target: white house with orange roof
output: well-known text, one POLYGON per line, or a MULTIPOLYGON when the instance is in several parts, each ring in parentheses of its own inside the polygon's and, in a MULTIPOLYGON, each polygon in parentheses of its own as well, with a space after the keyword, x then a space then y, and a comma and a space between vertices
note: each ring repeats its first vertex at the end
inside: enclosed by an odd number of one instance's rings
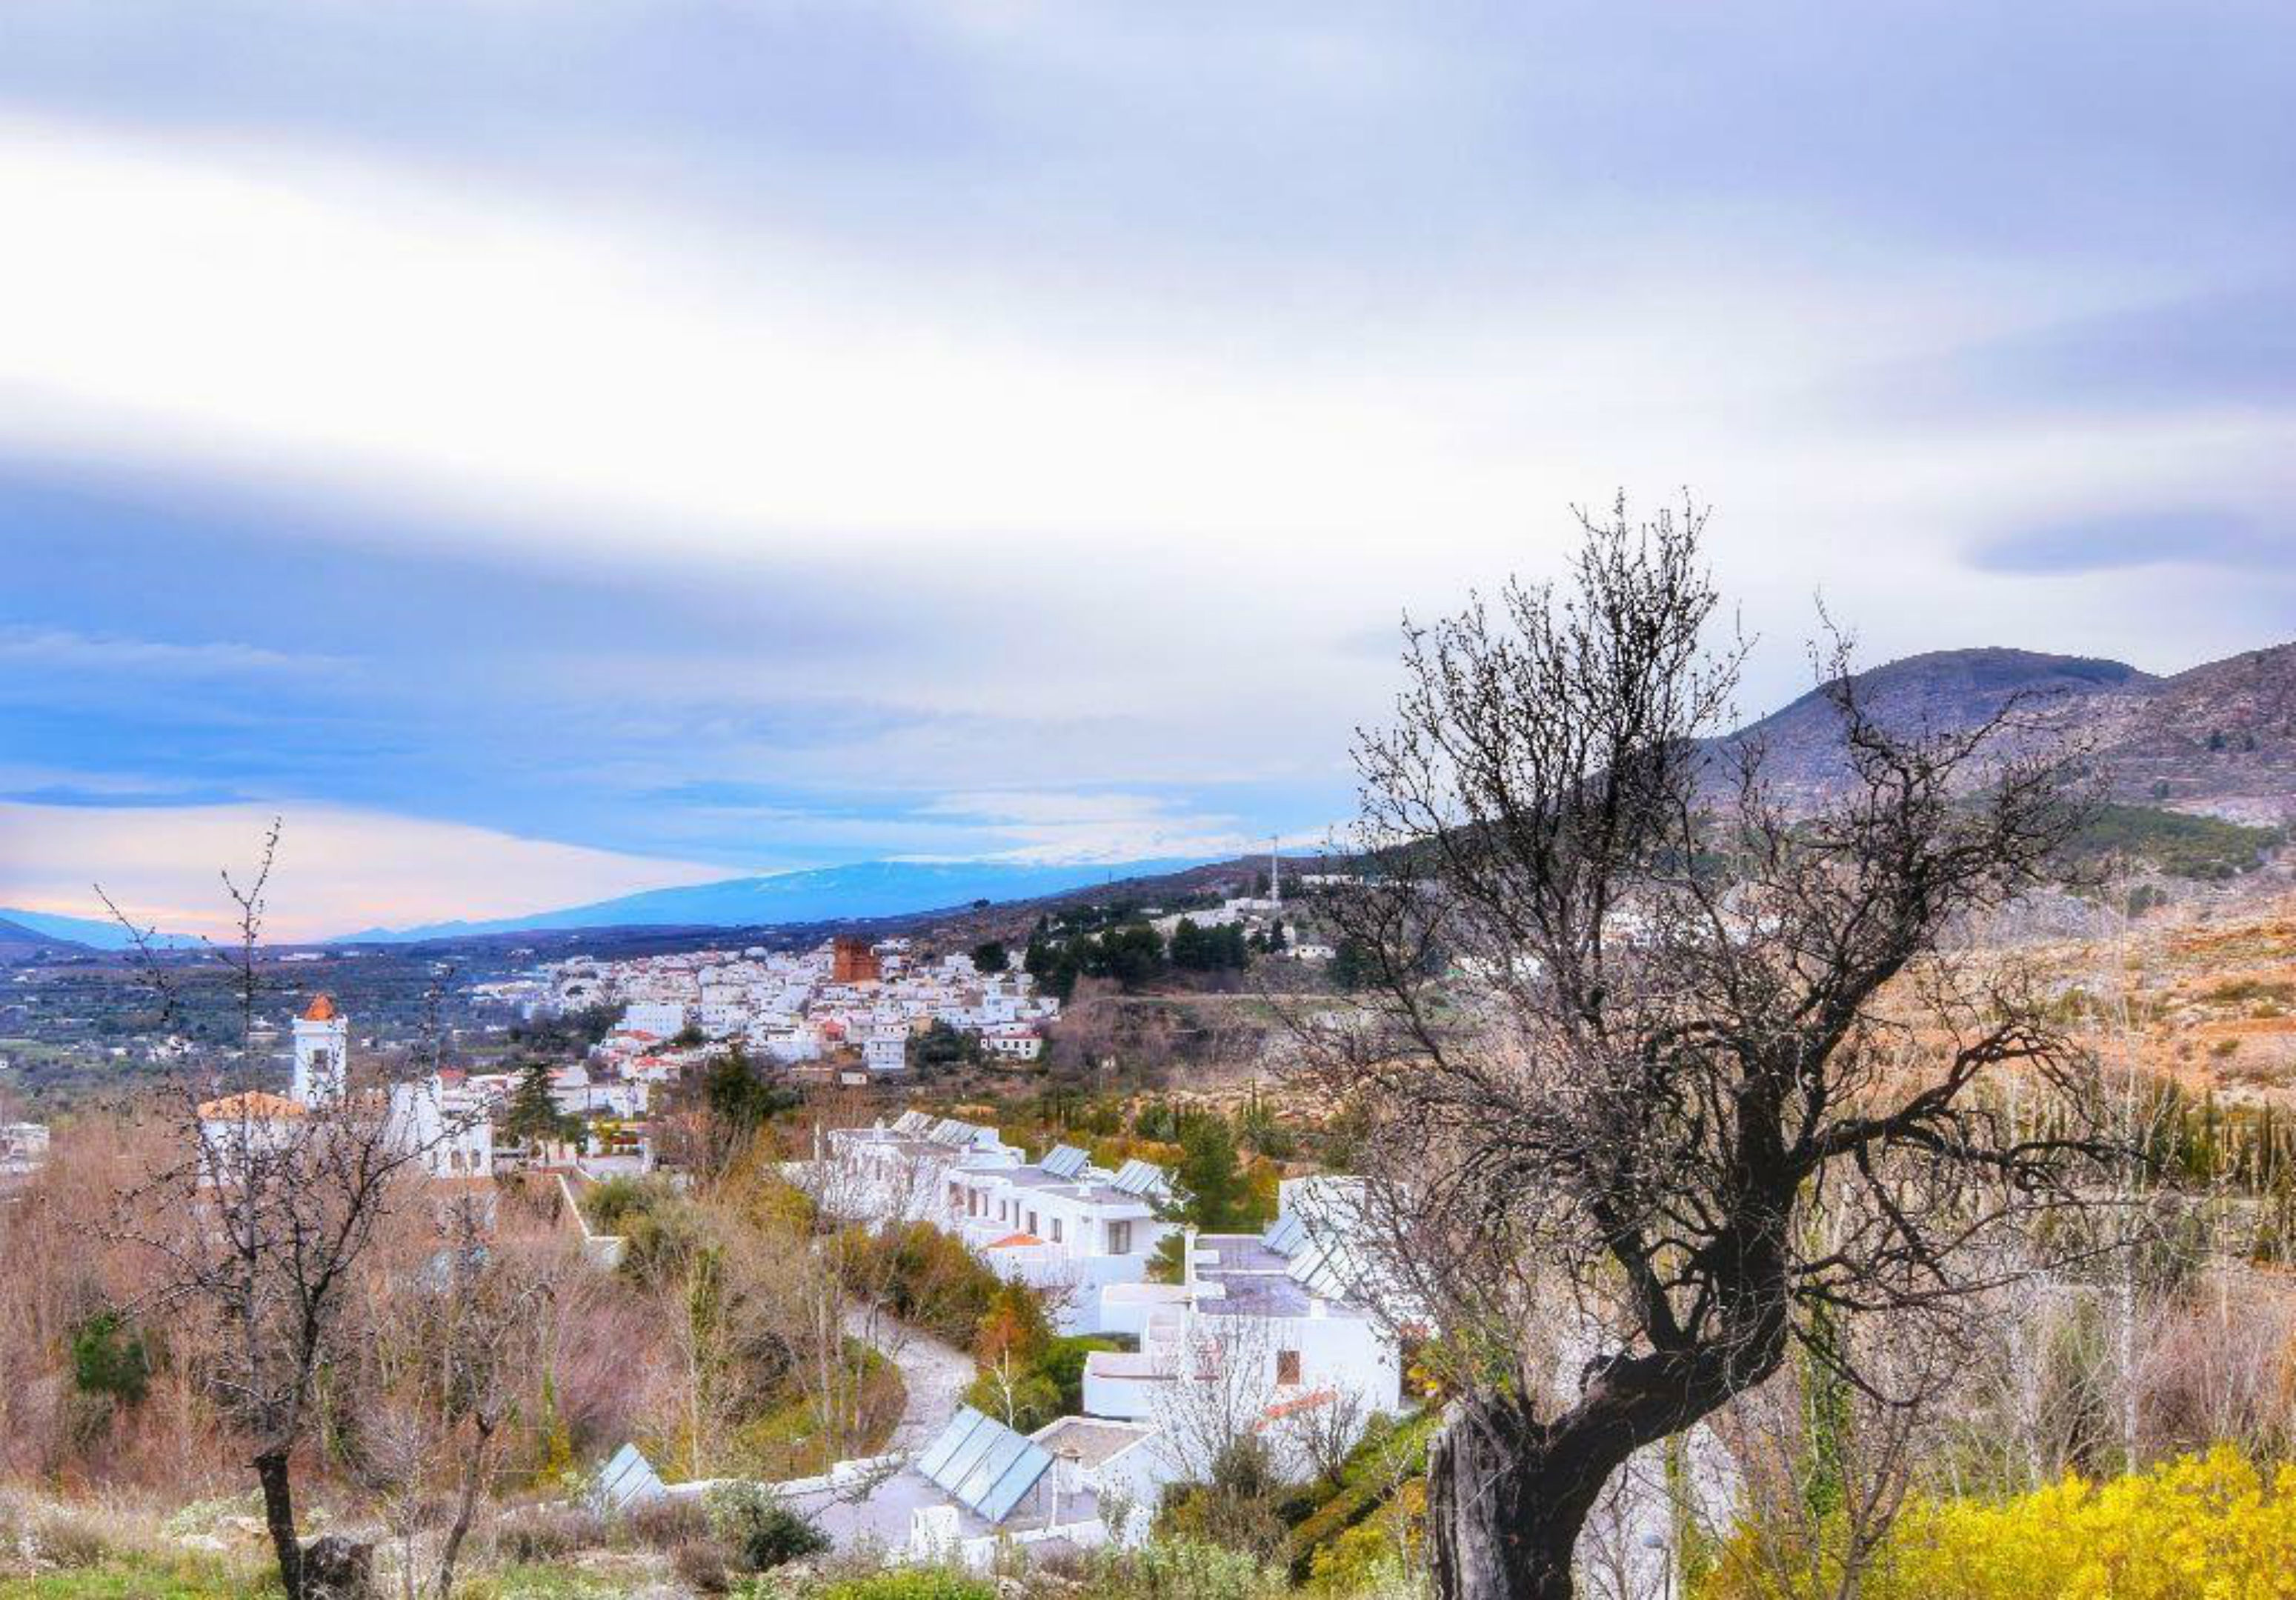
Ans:
POLYGON ((201 1183, 209 1186, 248 1171, 250 1164, 290 1148, 302 1130, 308 1112, 304 1101, 263 1091, 248 1090, 204 1101, 197 1106, 201 1143, 201 1183))
POLYGON ((1082 1149, 1062 1145, 1037 1161, 999 1169, 950 1172, 947 1204, 954 1228, 999 1276, 1030 1285, 1046 1295, 1062 1333, 1098 1333, 1102 1292, 1107 1285, 1142 1282, 1157 1250, 1177 1226, 1163 1215, 1172 1193, 1163 1170, 1144 1161, 1128 1161, 1114 1172, 1091 1163, 1082 1149))

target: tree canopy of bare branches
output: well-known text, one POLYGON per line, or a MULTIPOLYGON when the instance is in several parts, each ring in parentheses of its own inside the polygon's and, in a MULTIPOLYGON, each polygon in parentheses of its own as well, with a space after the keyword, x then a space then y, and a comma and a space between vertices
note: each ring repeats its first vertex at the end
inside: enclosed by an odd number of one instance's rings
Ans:
POLYGON ((1766 780, 1759 740, 1723 741, 1743 646, 1712 647, 1720 603, 1698 555, 1703 514, 1693 507, 1636 524, 1624 502, 1590 519, 1566 589, 1521 586, 1406 637, 1406 683, 1393 725, 1359 736, 1362 809, 1355 849, 1377 869, 1332 913, 1378 974, 1360 1019, 1311 1040, 1321 1089, 1360 1117, 1396 1297, 1428 1322, 1455 1398, 1431 1463, 1431 1512, 1439 1590, 1447 1596, 1567 1596, 1576 1538, 1605 1485, 1636 1449, 1683 1431, 1775 1373, 1797 1339, 1858 1378, 1833 1328, 1861 1315, 1948 1314, 1965 1292, 2011 1270, 2002 1233, 2037 1208, 2079 1203, 2072 1175, 2095 1145, 2069 1124, 2015 1114, 1988 1081, 2007 1068, 2042 1087, 2078 1089, 2084 1069, 2009 968, 1955 954, 1966 925, 2043 882, 2077 817, 2069 763, 2027 734, 2015 704, 1975 728, 1886 728, 1867 712, 1838 636, 1818 664, 1841 728, 1841 780, 1832 798, 1791 810, 1766 780))
MULTIPOLYGON (((341 1338, 358 1268, 392 1210, 404 1179, 420 1169, 427 1146, 410 1136, 380 1087, 347 1082, 304 1104, 258 1091, 213 1063, 178 1071, 164 1094, 171 1154, 123 1197, 121 1230, 149 1254, 153 1268, 138 1311, 193 1317, 209 1334, 213 1358, 203 1375, 223 1415, 244 1443, 264 1497, 266 1520, 287 1600, 303 1600, 307 1587, 294 1488, 294 1458, 312 1424, 317 1381, 341 1338)), ((236 940, 209 954, 226 965, 240 1010, 240 1079, 253 1066, 264 981, 259 960, 266 902, 281 830, 275 821, 263 840, 257 868, 245 881, 222 876, 236 910, 236 940)), ((144 931, 116 908, 166 1022, 176 1008, 173 975, 144 931)))

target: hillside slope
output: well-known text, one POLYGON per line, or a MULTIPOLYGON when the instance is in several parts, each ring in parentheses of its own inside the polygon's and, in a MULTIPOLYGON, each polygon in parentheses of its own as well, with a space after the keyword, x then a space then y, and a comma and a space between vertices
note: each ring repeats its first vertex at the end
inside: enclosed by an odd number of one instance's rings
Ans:
POLYGON ((55 936, 8 917, 0 917, 0 965, 52 956, 83 955, 92 953, 86 945, 55 936))
MULTIPOLYGON (((2282 644, 2156 678, 2122 662, 1997 648, 1935 652, 1897 661, 1859 674, 1855 681, 1864 702, 1882 725, 1900 732, 1967 730, 1997 715, 2016 698, 2020 718, 2034 736, 2062 740, 2085 753, 2110 798, 2267 825, 2296 819, 2296 644, 2282 644)), ((1737 751, 1759 744, 1766 774, 1789 804, 1811 804, 1838 792, 1848 775, 1840 723, 1825 688, 1820 688, 1715 744, 1717 783, 1737 751)))
POLYGON ((2177 674, 2098 722, 2099 754, 2117 798, 2162 804, 2252 821, 2286 821, 2296 817, 2296 643, 2230 657, 2177 674))

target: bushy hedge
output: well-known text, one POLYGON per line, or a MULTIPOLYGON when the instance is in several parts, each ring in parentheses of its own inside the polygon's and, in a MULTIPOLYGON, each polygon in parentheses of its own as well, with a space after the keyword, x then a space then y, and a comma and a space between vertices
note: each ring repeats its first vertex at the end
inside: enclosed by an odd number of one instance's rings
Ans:
POLYGON ((733 1549, 744 1569, 762 1572, 800 1558, 827 1551, 832 1541, 814 1522, 779 1499, 764 1484, 736 1481, 712 1489, 707 1499, 707 1513, 711 1531, 733 1549))
POLYGON ((980 1325, 1005 1285, 955 1236, 925 1222, 914 1222, 873 1234, 859 1226, 840 1233, 832 1242, 840 1272, 851 1291, 866 1297, 882 1296, 888 1309, 897 1317, 960 1347, 971 1346, 980 1325))

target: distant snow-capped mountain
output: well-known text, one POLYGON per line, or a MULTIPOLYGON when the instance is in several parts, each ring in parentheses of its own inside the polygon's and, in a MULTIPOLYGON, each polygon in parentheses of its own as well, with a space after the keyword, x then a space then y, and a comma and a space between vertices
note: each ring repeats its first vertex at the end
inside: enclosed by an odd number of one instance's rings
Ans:
POLYGON ((334 942, 398 942, 551 929, 648 926, 749 926, 908 915, 964 906, 977 900, 1006 901, 1054 894, 1116 879, 1173 870, 1197 864, 1191 857, 1112 863, 1027 864, 1005 862, 874 861, 652 890, 579 906, 487 921, 455 921, 397 930, 373 929, 334 942))

